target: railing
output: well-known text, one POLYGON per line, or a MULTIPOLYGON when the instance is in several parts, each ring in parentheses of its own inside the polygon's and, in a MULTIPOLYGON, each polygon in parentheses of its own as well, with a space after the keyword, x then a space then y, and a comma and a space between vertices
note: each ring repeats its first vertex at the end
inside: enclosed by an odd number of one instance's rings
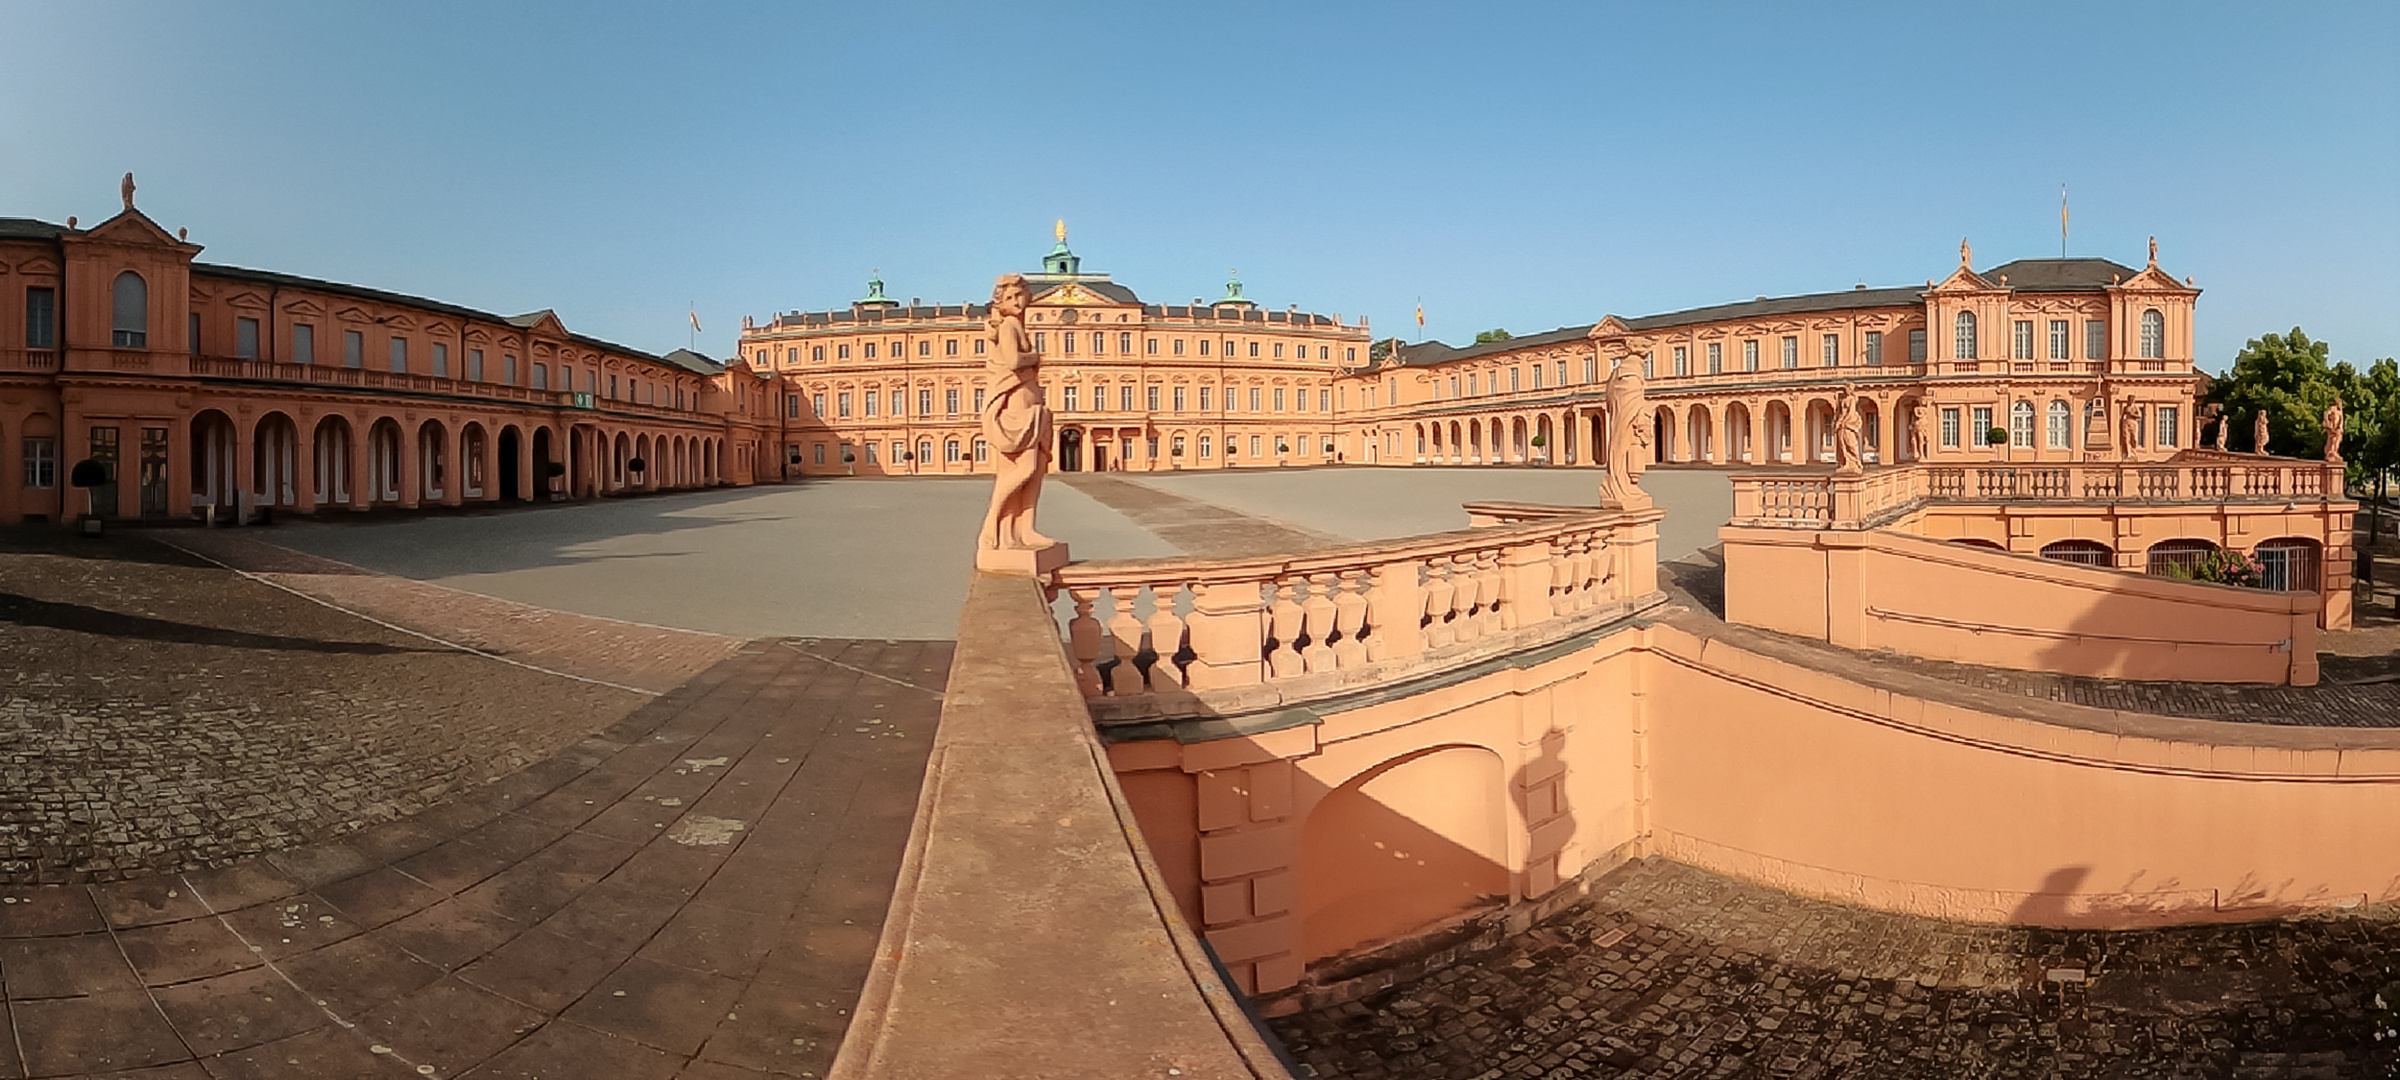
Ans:
POLYGON ((0 372, 15 372, 48 373, 58 371, 60 357, 55 349, 0 349, 0 372))
POLYGON ((1902 466, 1872 470, 1858 476, 1738 474, 1734 477, 1735 524, 1826 528, 1869 528, 1919 502, 2018 503, 2212 503, 2326 498, 2328 470, 2324 463, 2282 458, 2233 459, 2230 455, 2212 455, 2197 462, 1960 466, 1902 466))
POLYGON ((1647 595, 1655 589, 1655 511, 1585 511, 1571 517, 1286 555, 1234 560, 1129 560, 1070 564, 1050 583, 1073 607, 1064 629, 1077 681, 1088 699, 1132 698, 1189 695, 1327 675, 1331 684, 1373 681, 1430 654, 1446 660, 1477 652, 1477 642, 1522 647, 1524 634, 1647 595))
MULTIPOLYGON (((569 392, 438 376, 314 364, 293 364, 260 360, 214 357, 191 357, 191 374, 206 377, 393 390, 530 403, 545 406, 567 405, 569 392)), ((621 400, 602 400, 596 405, 603 410, 632 412, 672 419, 691 419, 696 415, 692 410, 621 400)))

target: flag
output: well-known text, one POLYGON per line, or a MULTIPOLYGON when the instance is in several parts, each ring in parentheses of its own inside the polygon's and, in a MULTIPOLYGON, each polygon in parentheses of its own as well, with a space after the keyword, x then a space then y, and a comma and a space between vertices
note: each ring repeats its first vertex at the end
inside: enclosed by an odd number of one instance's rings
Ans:
POLYGON ((2061 225, 2062 259, 2065 255, 2067 244, 2069 218, 2068 199, 2066 186, 2062 184, 2061 199, 2061 225))
POLYGON ((1421 303, 1415 307, 1415 321, 1418 328, 1422 329, 1425 325, 1425 315, 1421 303))
POLYGON ((692 330, 696 333, 703 332, 700 322, 697 318, 696 311, 687 309, 687 314, 692 330))

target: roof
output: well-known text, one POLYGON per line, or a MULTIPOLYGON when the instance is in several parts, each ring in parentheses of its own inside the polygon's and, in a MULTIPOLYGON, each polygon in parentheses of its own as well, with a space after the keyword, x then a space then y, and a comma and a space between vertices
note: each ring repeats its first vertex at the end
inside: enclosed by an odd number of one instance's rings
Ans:
POLYGON ((725 366, 707 357, 689 349, 680 348, 671 351, 660 358, 663 362, 705 375, 721 374, 725 366))
POLYGON ((33 219, 0 217, 0 239, 54 239, 66 232, 66 227, 33 219))
POLYGON ((1923 289, 1916 287, 1854 290, 1759 299, 1622 320, 1629 330, 1650 331, 1712 322, 1810 313, 1868 307, 1910 306, 1922 303, 1923 289))
POLYGON ((2140 271, 2100 258, 2068 258, 2064 259, 2026 259, 2009 262, 1981 272, 1983 278, 1997 284, 2006 276, 2006 288, 2025 292, 2099 292, 2136 275, 2140 271))
POLYGON ((1127 287, 1107 280, 1087 278, 1077 278, 1054 283, 1046 282, 1034 282, 1036 295, 1067 284, 1073 284, 1083 289, 1101 296, 1115 303, 1128 304, 1141 304, 1137 295, 1127 287))
MULTIPOLYGON (((516 316, 506 316, 429 299, 377 289, 286 274, 227 265, 195 262, 191 267, 195 274, 274 285, 309 289, 373 301, 404 305, 465 319, 472 319, 525 328, 535 325, 545 314, 555 318, 555 313, 547 309, 516 316)), ((667 359, 647 352, 581 334, 569 333, 566 337, 575 343, 625 356, 665 363, 667 359)))
POLYGON ((1401 366, 1425 366, 1523 349, 1581 340, 1588 336, 1594 324, 1585 324, 1535 334, 1513 337, 1506 340, 1480 343, 1464 347, 1452 347, 1440 342, 1402 343, 1395 349, 1401 366))

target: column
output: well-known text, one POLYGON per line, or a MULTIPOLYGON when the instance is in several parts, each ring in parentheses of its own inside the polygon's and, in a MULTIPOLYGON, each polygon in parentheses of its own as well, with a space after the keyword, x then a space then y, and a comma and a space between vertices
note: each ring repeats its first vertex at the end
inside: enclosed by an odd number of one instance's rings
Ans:
POLYGON ((308 416, 294 416, 293 476, 295 495, 295 511, 304 514, 314 513, 316 507, 315 481, 316 477, 315 442, 315 427, 308 416))
POLYGON ((234 437, 232 451, 235 457, 235 471, 233 500, 235 524, 247 523, 249 510, 263 504, 272 505, 275 493, 267 492, 262 499, 258 490, 256 462, 260 449, 257 443, 258 420, 250 419, 233 419, 234 437))

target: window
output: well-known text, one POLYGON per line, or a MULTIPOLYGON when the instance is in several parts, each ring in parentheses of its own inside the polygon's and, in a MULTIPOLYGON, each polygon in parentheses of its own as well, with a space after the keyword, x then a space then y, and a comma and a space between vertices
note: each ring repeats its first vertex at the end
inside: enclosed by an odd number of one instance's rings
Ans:
POLYGON ((959 355, 959 341, 955 338, 948 338, 943 341, 943 355, 947 357, 954 357, 959 355))
POLYGON ((1744 340, 1742 344, 1742 370, 1746 372, 1755 372, 1759 370, 1759 342, 1755 340, 1744 340))
MULTIPOLYGON (((1274 410, 1278 412, 1288 411, 1286 407, 1286 388, 1278 387, 1273 390, 1273 400, 1274 410)), ((1254 398, 1256 393, 1254 389, 1254 398)))
POLYGON ((2164 316, 2156 309, 2146 309, 2140 317, 2140 357, 2144 359, 2158 359, 2164 357, 2164 316))
POLYGON ((54 348, 56 339, 55 289, 48 287, 31 287, 26 292, 26 347, 38 349, 54 348))
POLYGON ((1173 339, 1172 346, 1172 354, 1176 356, 1181 356, 1185 354, 1185 339, 1173 339))
POLYGON ((1940 411, 1940 445, 1947 449, 1955 449, 1961 445, 1960 410, 1956 407, 1943 407, 1940 411))
POLYGON ((2055 361, 2071 360, 2069 325, 2068 320, 2051 320, 2048 325, 2048 359, 2055 361))
POLYGON ((1711 342, 1707 346, 1707 372, 1712 375, 1722 373, 1722 343, 1711 342))
POLYGON ((1157 355, 1159 352, 1159 339, 1154 338, 1147 338, 1145 342, 1145 353, 1149 355, 1157 355))
POLYGON ((800 414, 800 398, 798 394, 788 393, 785 396, 786 410, 785 415, 787 419, 797 419, 800 414))
POLYGON ((1786 336, 1781 339, 1781 367, 1785 369, 1793 369, 1797 367, 1797 336, 1786 336))
POLYGON ((503 383, 514 386, 517 380, 517 358, 512 355, 504 355, 503 364, 503 383))
POLYGON ((395 336, 389 339, 388 358, 390 371, 397 373, 405 373, 408 369, 408 344, 405 338, 395 336))
POLYGON ((138 274, 129 270, 118 274, 112 284, 112 346, 120 348, 146 348, 148 307, 146 281, 138 274))
POLYGON ((821 345, 811 346, 811 362, 823 362, 825 358, 824 346, 821 345))
POLYGON ((1520 373, 1521 369, 1514 367, 1509 369, 1510 392, 1514 392, 1520 390, 1520 373))
POLYGON ((1567 362, 1562 359, 1555 361, 1555 372, 1556 384, 1560 386, 1566 385, 1567 379, 1567 362))
POLYGON ((1068 385, 1063 388, 1062 397, 1061 412, 1074 412, 1079 410, 1079 387, 1068 385))
POLYGON ((1994 425, 1995 408, 1988 406, 1979 406, 1973 408, 1971 412, 1973 423, 1972 435, 1977 445, 1984 445, 1994 425))
POLYGON ((1821 339, 1821 366, 1830 368, 1840 366, 1840 339, 1838 334, 1822 334, 1821 339))
POLYGON ((960 391, 955 388, 949 388, 944 391, 945 413, 956 416, 960 411, 960 391))
POLYGON ((1146 410, 1154 412, 1159 410, 1160 389, 1157 385, 1146 386, 1146 410))
MULTIPOLYGON (((2010 443, 2013 447, 2031 448, 2034 444, 2035 410, 2030 401, 2021 399, 2011 404, 2009 425, 2010 443)), ((2030 323, 2026 326, 2030 335, 2030 323)))
MULTIPOLYGON (((865 359, 875 359, 878 355, 878 347, 876 343, 870 342, 862 344, 862 357, 865 359)), ((1037 343, 1039 336, 1041 335, 1037 335, 1037 343)))
POLYGON ((1331 393, 1329 389, 1320 388, 1318 395, 1319 403, 1319 411, 1326 412, 1331 412, 1331 393))
POLYGON ((874 390, 866 390, 863 396, 863 415, 867 417, 875 417, 879 415, 878 405, 880 394, 874 390))
MULTIPOLYGON (((930 415, 933 411, 932 400, 932 390, 924 387, 917 392, 917 411, 920 416, 930 415)), ((955 411, 955 391, 952 391, 952 411, 955 411)))
POLYGON ((350 368, 363 368, 363 331, 344 331, 345 343, 344 365, 350 368))
POLYGON ((826 463, 826 446, 822 443, 817 443, 812 445, 813 455, 813 464, 821 466, 826 463))
POLYGON ((1642 362, 1642 373, 1645 380, 1655 378, 1653 354, 1645 353, 1642 362))
POLYGON ((2181 446, 2179 406, 2162 405, 2153 407, 2153 412, 2156 417, 2156 440, 2153 445, 2160 448, 2175 448, 2181 446))
POLYGON ((46 437, 24 439, 22 444, 24 464, 24 487, 30 489, 48 489, 56 486, 56 457, 55 440, 46 437))
POLYGON ((298 324, 293 327, 293 339, 292 362, 302 364, 314 364, 314 326, 306 324, 298 324))
POLYGON ((1249 389, 1249 411, 1254 413, 1263 411, 1262 402, 1262 388, 1254 386, 1249 389))
MULTIPOLYGON (((972 399, 974 411, 980 415, 984 407, 986 398, 986 388, 979 387, 974 389, 972 399)), ((982 460, 979 452, 978 460, 982 460)))
POLYGON ((1869 366, 1879 366, 1882 362, 1882 331, 1866 331, 1865 336, 1864 351, 1864 363, 1869 366))
POLYGON ((1174 457, 1180 459, 1186 452, 1185 436, 1179 435, 1174 435, 1171 441, 1171 452, 1174 457))
POLYGON ((1154 461, 1159 457, 1160 443, 1159 439, 1155 436, 1147 438, 1146 453, 1148 459, 1154 461))
POLYGON ((1249 438, 1248 455, 1253 458, 1262 457, 1261 442, 1261 436, 1253 434, 1249 438))
POLYGON ((944 462, 954 464, 961 461, 961 445, 957 439, 949 439, 944 442, 944 462))
POLYGON ((2105 322, 2101 320, 2086 320, 2085 325, 2085 360, 2105 360, 2107 356, 2107 330, 2105 322))
POLYGON ((1538 362, 1530 366, 1532 387, 1537 390, 1543 389, 1544 383, 1544 369, 1538 362))
POLYGON ((201 351, 201 316, 197 313, 187 315, 187 350, 196 354, 201 351))
POLYGON ((260 358, 260 343, 259 338, 260 322, 257 318, 241 317, 236 319, 236 357, 243 359, 255 360, 260 358))
POLYGON ((890 342, 887 355, 893 359, 902 359, 905 355, 905 344, 901 341, 895 340, 890 342))
POLYGON ((2017 320, 2012 323, 2012 358, 2018 360, 2034 360, 2033 322, 2029 320, 2017 320))
POLYGON ((1207 434, 1202 434, 1198 439, 1199 457, 1205 459, 1212 457, 1212 437, 1207 434))
POLYGON ((1679 346, 1672 349, 1672 366, 1673 374, 1677 376, 1685 376, 1689 374, 1689 365, 1686 347, 1679 346))
POLYGON ((532 389, 548 389, 548 369, 546 365, 538 362, 531 365, 532 389))
POLYGON ((919 341, 918 355, 921 357, 930 357, 932 354, 932 343, 931 339, 923 339, 919 341))
POLYGON ((432 372, 435 376, 448 377, 448 345, 440 343, 432 344, 432 372))
POLYGON ((1120 332, 1118 336, 1118 351, 1120 355, 1131 355, 1134 350, 1132 332, 1120 332))
POLYGON ((1201 386, 1198 391, 1198 401, 1199 411, 1204 412, 1210 411, 1211 387, 1201 386))
POLYGON ((878 444, 873 441, 865 441, 862 445, 864 456, 864 463, 870 465, 878 464, 878 444))
POLYGON ((826 395, 820 391, 811 395, 812 416, 821 419, 826 416, 826 395))
POLYGON ((1923 364, 1927 357, 1927 332, 1922 328, 1909 330, 1909 362, 1913 364, 1923 364))
POLYGON ((481 382, 485 380, 484 351, 480 349, 470 349, 468 353, 468 367, 466 377, 471 381, 481 382))
POLYGON ((1345 349, 1345 364, 1355 365, 1356 361, 1356 351, 1354 347, 1349 347, 1345 349))
MULTIPOLYGON (((1075 355, 1076 349, 1077 336, 1072 330, 1061 333, 1062 343, 1062 354, 1070 356, 1075 355)), ((1037 332, 1037 348, 1044 335, 1037 332)))
POLYGON ((1976 320, 1973 312, 1961 311, 1954 316, 1954 360, 1972 360, 1978 358, 1977 347, 1976 320))
POLYGON ((798 347, 787 347, 784 351, 785 367, 797 366, 798 361, 798 347))
POLYGON ((2047 446, 2051 449, 2071 449, 2073 408, 2064 400, 2053 400, 2047 408, 2047 446))
MULTIPOLYGON (((1260 343, 1252 339, 1248 344, 1248 355, 1252 358, 1258 358, 1260 354, 1260 343)), ((1280 348, 1278 348, 1277 355, 1280 356, 1280 348)))
POLYGON ((851 356, 851 346, 845 343, 836 345, 836 360, 848 360, 851 356))
POLYGON ((980 337, 973 340, 973 355, 981 356, 986 352, 987 340, 980 337))
POLYGON ((1175 412, 1183 412, 1186 407, 1186 388, 1182 386, 1177 386, 1172 389, 1172 405, 1175 412))
POLYGON ((1198 355, 1205 356, 1211 355, 1211 339, 1200 339, 1198 342, 1198 355))
POLYGON ((849 418, 852 414, 852 394, 848 392, 837 393, 836 399, 837 415, 842 418, 849 418))

